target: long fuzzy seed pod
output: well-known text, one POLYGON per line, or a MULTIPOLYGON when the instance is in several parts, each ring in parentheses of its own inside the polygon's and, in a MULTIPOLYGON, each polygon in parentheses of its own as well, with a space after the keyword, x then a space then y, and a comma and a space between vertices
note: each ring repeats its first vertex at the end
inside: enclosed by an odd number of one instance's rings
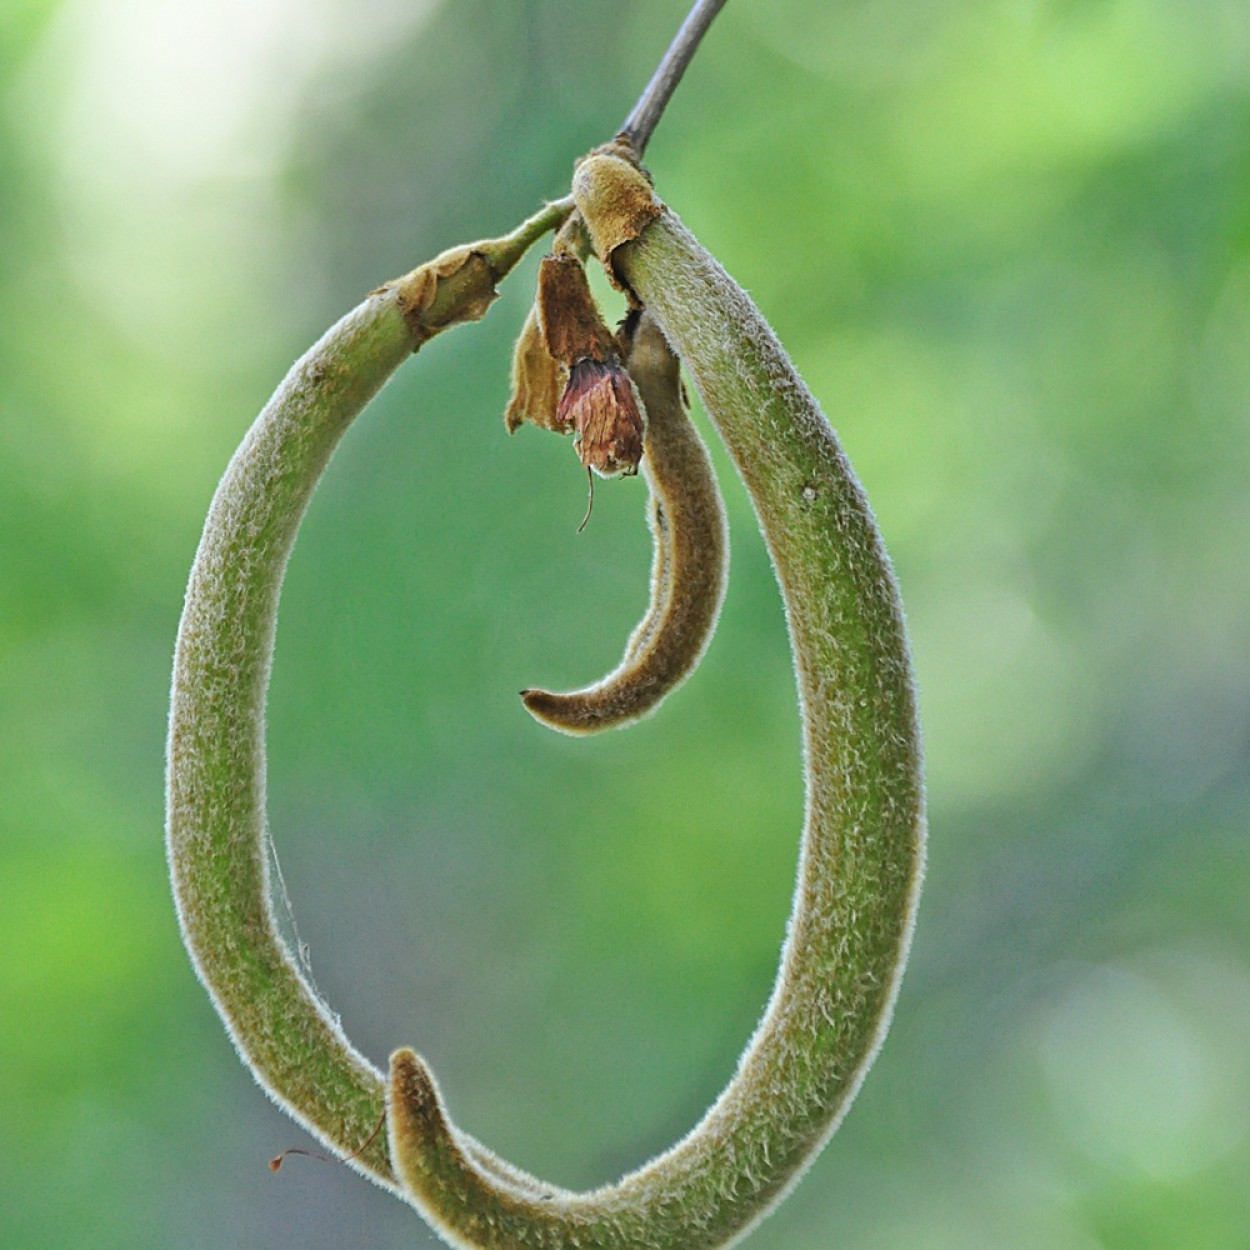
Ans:
POLYGON ((448 1120, 431 1074, 411 1049, 392 1055, 388 1126, 395 1169, 434 1226, 453 1246, 541 1250, 703 1250, 735 1242, 785 1194, 838 1125, 884 1038, 908 950, 922 871, 924 836, 922 765, 909 656, 894 577, 868 505, 827 421, 754 304, 654 194, 631 164, 607 154, 588 158, 575 175, 574 195, 602 258, 649 311, 687 366, 750 492, 780 585, 792 642, 804 732, 806 813, 792 915, 773 996, 728 1086, 695 1128, 675 1146, 615 1184, 587 1194, 535 1189, 530 1181, 511 1180, 448 1120))
POLYGON ((626 365, 642 399, 647 418, 642 470, 650 491, 649 520, 654 549, 650 604, 628 643, 620 665, 596 684, 564 694, 535 689, 521 692, 526 707, 539 721, 568 734, 587 734, 630 723, 650 713, 694 670, 708 645, 724 596, 728 537, 724 508, 707 451, 685 408, 678 361, 653 320, 644 314, 633 329, 626 365))
POLYGON ((383 1076, 355 1049, 308 983, 279 933, 270 902, 265 801, 265 705, 280 588, 297 530, 316 483, 346 429, 403 361, 443 327, 481 317, 495 296, 495 286, 533 242, 566 219, 570 204, 551 205, 504 238, 454 249, 374 293, 326 333, 291 369, 237 450, 215 494, 191 573, 175 652, 167 757, 167 851, 180 926, 193 963, 241 1056, 270 1096, 352 1166, 398 1193, 385 1142, 374 1132, 383 1104, 383 1076))

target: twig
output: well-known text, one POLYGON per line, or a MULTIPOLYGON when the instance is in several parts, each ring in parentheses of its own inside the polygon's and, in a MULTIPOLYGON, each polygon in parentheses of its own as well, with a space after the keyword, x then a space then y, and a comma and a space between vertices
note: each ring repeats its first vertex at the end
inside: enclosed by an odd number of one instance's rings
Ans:
POLYGON ((662 114, 711 23, 727 0, 696 0, 685 21, 670 45, 665 55, 618 134, 618 139, 629 145, 637 156, 641 157, 662 114))

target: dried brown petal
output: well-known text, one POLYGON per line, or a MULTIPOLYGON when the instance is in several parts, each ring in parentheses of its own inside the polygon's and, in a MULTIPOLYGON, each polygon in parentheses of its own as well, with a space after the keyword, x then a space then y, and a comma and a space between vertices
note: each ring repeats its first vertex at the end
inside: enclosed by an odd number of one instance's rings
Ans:
POLYGON ((537 305, 547 348, 554 358, 569 367, 586 358, 602 361, 614 354, 614 336, 605 324, 592 295, 583 265, 576 256, 568 253, 558 253, 543 257, 539 271, 537 305))
POLYGON ((583 360, 574 365, 557 409, 557 420, 569 423, 574 430, 576 447, 582 463, 602 476, 632 475, 637 472, 643 449, 644 419, 632 381, 615 357, 607 361, 583 360))
POLYGON ((512 377, 512 396, 505 413, 505 424, 509 433, 513 433, 526 419, 545 429, 568 434, 571 427, 558 423, 557 408, 563 387, 565 372, 548 350, 535 307, 530 310, 514 350, 512 377))

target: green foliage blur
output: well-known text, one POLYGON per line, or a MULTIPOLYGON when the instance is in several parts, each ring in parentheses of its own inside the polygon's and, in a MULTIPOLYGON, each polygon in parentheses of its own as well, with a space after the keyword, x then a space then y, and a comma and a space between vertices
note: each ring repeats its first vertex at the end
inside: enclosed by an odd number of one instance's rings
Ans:
MULTIPOLYGON (((757 1250, 1240 1250, 1250 1242, 1250 16, 1240 0, 730 0, 647 153, 659 189, 771 317, 858 466, 895 559, 911 623, 928 751, 932 838, 927 892, 892 1035, 843 1128, 789 1201, 749 1241, 757 1250)), ((188 966, 169 899, 162 844, 162 754, 169 662, 185 578, 216 477, 288 363, 372 288, 451 244, 504 231, 567 185, 573 157, 612 135, 684 13, 684 0, 366 0, 5 0, 0 28, 0 1242, 18 1248, 416 1247, 435 1244, 413 1213, 341 1166, 295 1157, 274 1177, 266 1159, 308 1139, 253 1087, 188 966)), ((703 669, 649 722, 593 741, 566 740, 531 723, 514 692, 591 681, 614 664, 644 603, 649 559, 641 481, 604 483, 581 537, 585 482, 569 443, 531 428, 504 436, 510 346, 532 294, 532 258, 482 324, 448 333, 408 366, 352 431, 313 504, 285 590, 271 707, 271 820, 295 916, 321 990, 374 1061, 409 1043, 430 1058, 459 1123, 521 1165, 572 1187, 606 1182, 685 1132, 727 1078, 770 987, 784 930, 802 807, 798 720, 780 605, 744 493, 719 457, 734 528, 729 600, 703 669)))

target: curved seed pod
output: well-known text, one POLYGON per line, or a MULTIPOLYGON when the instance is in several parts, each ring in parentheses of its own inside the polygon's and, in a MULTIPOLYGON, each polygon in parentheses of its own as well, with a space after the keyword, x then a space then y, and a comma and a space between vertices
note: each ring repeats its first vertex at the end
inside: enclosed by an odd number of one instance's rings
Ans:
POLYGON ((650 605, 631 637, 620 665, 598 683, 570 693, 554 693, 538 689, 521 692, 526 707, 539 721, 568 734, 585 734, 630 723, 652 712, 696 667, 709 642, 724 597, 728 535, 724 509, 707 450, 688 416, 683 398, 679 363, 654 322, 644 314, 633 333, 626 364, 646 411, 646 430, 641 467, 651 492, 649 517, 654 549, 650 605))
POLYGON ((920 754, 907 650, 893 577, 866 503, 827 423, 754 306, 624 162, 599 156, 579 169, 576 194, 602 254, 638 296, 687 363, 750 490, 782 589, 796 662, 807 768, 807 809, 794 908, 774 993, 729 1085, 688 1137, 616 1184, 582 1195, 554 1189, 512 1167, 451 1124, 427 1067, 408 1049, 393 1054, 389 1083, 351 1046, 280 938, 269 900, 265 818, 264 709, 279 590, 291 545, 314 485, 345 428, 409 352, 446 325, 482 315, 503 272, 562 213, 556 205, 505 240, 455 250, 377 293, 335 327, 291 371, 236 454, 216 494, 192 572, 176 653, 168 751, 168 850, 180 922, 196 968, 246 1062, 269 1094, 348 1163, 408 1198, 454 1245, 537 1250, 696 1250, 734 1242, 782 1196, 837 1124, 884 1036, 909 941, 921 870, 923 819, 920 754), (388 1147, 370 1140, 386 1088, 388 1147), (612 214, 633 196, 632 218, 612 214))
POLYGON ((924 826, 921 753, 907 646, 895 581, 866 500, 831 429, 756 306, 654 195, 639 171, 620 159, 600 154, 582 163, 575 180, 575 199, 605 260, 649 311, 688 366, 751 494, 781 588, 793 648, 803 722, 807 788, 805 822, 793 910, 773 995, 729 1085, 695 1128, 671 1149, 615 1184, 584 1195, 542 1190, 501 1177, 498 1167, 450 1122, 428 1069, 410 1049, 392 1054, 388 1126, 395 1169, 429 1220, 452 1245, 512 1249, 697 1250, 735 1242, 785 1194, 835 1128, 857 1090, 885 1035, 910 941, 923 864, 924 826))
MULTIPOLYGON (((237 450, 214 497, 189 581, 175 655, 167 756, 167 851, 180 926, 193 963, 242 1058, 269 1095, 351 1166, 398 1193, 385 1142, 373 1131, 384 1104, 383 1076, 353 1047, 306 980, 278 931, 270 901, 265 802, 265 705, 279 593, 290 549, 316 482, 349 424, 408 356, 443 327, 482 316, 495 296, 495 285, 538 238, 562 222, 572 207, 567 201, 549 206, 507 237, 455 249, 374 293, 336 325, 293 366, 237 450)), ((509 1183, 524 1185, 520 1173, 502 1171, 509 1183)))

